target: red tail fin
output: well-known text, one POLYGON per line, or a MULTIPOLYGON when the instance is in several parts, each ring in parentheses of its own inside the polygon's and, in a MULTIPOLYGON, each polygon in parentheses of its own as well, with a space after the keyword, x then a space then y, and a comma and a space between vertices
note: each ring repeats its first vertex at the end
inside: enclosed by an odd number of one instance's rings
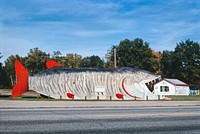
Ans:
POLYGON ((46 64, 47 69, 51 69, 50 68, 62 66, 62 65, 53 60, 48 60, 46 63, 46 64))
POLYGON ((28 72, 25 68, 20 62, 21 61, 16 60, 15 63, 15 69, 17 80, 17 82, 13 88, 12 93, 12 97, 15 98, 20 96, 24 93, 27 92, 28 88, 28 72))

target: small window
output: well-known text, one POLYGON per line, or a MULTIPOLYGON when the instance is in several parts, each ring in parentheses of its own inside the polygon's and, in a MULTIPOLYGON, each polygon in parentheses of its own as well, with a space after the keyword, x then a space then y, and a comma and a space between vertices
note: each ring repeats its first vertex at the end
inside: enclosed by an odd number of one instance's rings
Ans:
POLYGON ((169 92, 169 86, 160 86, 160 92, 169 92))

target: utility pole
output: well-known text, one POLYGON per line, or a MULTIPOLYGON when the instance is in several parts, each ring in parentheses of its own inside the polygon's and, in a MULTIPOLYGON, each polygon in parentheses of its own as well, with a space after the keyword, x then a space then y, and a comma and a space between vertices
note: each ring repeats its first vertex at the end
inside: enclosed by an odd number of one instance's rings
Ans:
POLYGON ((117 66, 116 59, 116 48, 114 48, 114 68, 118 67, 117 66))

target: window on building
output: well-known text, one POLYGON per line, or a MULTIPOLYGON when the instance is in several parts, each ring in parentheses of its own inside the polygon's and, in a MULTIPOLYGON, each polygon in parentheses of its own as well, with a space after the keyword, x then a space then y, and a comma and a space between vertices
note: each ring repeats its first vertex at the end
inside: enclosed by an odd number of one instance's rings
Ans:
POLYGON ((160 86, 160 92, 169 92, 169 86, 160 86))

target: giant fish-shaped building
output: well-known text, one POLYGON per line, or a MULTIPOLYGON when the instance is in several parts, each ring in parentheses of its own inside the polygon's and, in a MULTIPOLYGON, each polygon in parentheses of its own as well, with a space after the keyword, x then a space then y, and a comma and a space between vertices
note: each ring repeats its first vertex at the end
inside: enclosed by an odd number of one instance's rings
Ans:
POLYGON ((12 93, 12 97, 17 97, 24 93, 28 90, 33 90, 43 95, 58 99, 60 98, 65 99, 72 99, 91 100, 95 99, 106 100, 116 100, 120 99, 127 100, 146 100, 148 97, 148 100, 158 100, 158 95, 152 93, 147 87, 147 83, 161 79, 160 75, 156 75, 144 70, 135 69, 126 67, 122 68, 107 69, 83 68, 72 69, 66 68, 52 60, 50 60, 46 63, 48 70, 39 73, 34 75, 29 75, 28 72, 19 61, 15 61, 15 69, 18 82, 14 87, 12 93))

